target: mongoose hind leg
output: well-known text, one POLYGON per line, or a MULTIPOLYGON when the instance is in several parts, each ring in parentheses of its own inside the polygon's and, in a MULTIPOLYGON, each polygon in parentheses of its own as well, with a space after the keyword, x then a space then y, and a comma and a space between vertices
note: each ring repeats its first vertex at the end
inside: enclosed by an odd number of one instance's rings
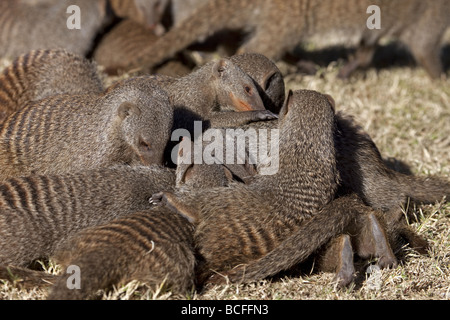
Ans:
POLYGON ((353 234, 352 241, 353 239, 353 245, 358 256, 364 259, 376 258, 378 259, 377 264, 382 268, 396 267, 398 263, 388 240, 388 237, 385 230, 373 212, 368 214, 360 217, 359 216, 358 229, 349 231, 353 234))

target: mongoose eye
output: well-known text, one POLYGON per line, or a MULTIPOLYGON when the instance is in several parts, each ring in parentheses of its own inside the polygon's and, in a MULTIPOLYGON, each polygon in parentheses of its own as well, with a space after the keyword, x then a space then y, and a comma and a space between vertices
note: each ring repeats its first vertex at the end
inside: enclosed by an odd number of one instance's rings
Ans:
POLYGON ((151 149, 151 145, 145 141, 141 139, 139 143, 140 147, 146 149, 150 150, 151 149))
POLYGON ((252 88, 249 86, 245 86, 244 89, 245 90, 247 94, 252 95, 252 88))

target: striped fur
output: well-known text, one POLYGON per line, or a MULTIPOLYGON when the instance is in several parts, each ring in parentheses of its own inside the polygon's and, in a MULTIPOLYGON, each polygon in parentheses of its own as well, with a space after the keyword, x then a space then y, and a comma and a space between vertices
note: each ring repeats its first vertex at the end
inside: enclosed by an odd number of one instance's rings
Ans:
POLYGON ((173 112, 167 94, 158 86, 151 84, 146 76, 122 81, 112 89, 101 95, 60 95, 47 98, 29 104, 9 117, 0 128, 0 179, 15 176, 25 175, 34 173, 43 174, 71 172, 109 166, 122 163, 129 164, 162 164, 164 150, 169 137, 173 119, 173 112))
POLYGON ((81 232, 67 242, 64 247, 57 255, 57 260, 61 262, 64 270, 70 265, 76 265, 80 267, 81 275, 81 290, 69 290, 66 284, 68 275, 63 273, 47 299, 85 299, 100 289, 106 289, 135 280, 152 285, 159 285, 164 282, 166 288, 170 288, 175 293, 185 294, 194 287, 194 268, 195 262, 193 244, 193 226, 180 216, 164 208, 157 208, 153 210, 139 212, 114 220, 107 224, 87 229, 81 232))
POLYGON ((171 170, 155 167, 132 167, 124 166, 112 168, 87 171, 82 173, 64 175, 60 176, 30 176, 10 179, 0 184, 0 256, 0 265, 8 265, 23 266, 35 259, 50 257, 61 243, 71 235, 82 229, 107 222, 118 216, 149 208, 148 199, 152 193, 173 187, 175 176, 171 170))
POLYGON ((18 110, 31 101, 35 101, 52 95, 61 94, 80 94, 95 93, 100 94, 103 90, 102 83, 97 73, 96 65, 82 57, 68 52, 65 50, 35 50, 20 56, 8 67, 4 70, 0 76, 0 123, 8 115, 18 110))

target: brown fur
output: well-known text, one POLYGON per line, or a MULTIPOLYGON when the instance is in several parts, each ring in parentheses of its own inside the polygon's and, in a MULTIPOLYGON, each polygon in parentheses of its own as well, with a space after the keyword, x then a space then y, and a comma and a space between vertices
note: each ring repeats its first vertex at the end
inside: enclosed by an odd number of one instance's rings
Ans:
POLYGON ((27 53, 20 56, 8 67, 4 70, 0 76, 0 122, 4 120, 8 115, 20 109, 27 103, 31 101, 35 101, 49 96, 59 94, 76 94, 101 93, 103 90, 102 82, 97 73, 96 65, 82 57, 68 52, 65 50, 38 50, 27 53))
POLYGON ((53 96, 28 105, 5 120, 0 130, 0 178, 24 175, 35 173, 42 174, 71 172, 109 166, 116 164, 162 164, 164 151, 168 141, 173 121, 173 112, 167 94, 159 87, 151 83, 146 76, 122 81, 107 90, 101 95, 65 95, 53 96))
POLYGON ((2 249, 0 253, 0 265, 24 266, 35 259, 51 257, 57 248, 72 235, 85 228, 101 224, 110 221, 118 216, 149 208, 148 198, 154 193, 167 188, 173 188, 175 181, 175 176, 172 170, 155 167, 136 167, 121 166, 112 168, 92 170, 74 174, 41 176, 36 175, 25 177, 11 178, 0 184, 0 245, 2 249))
POLYGON ((284 0, 259 0, 249 1, 229 0, 212 0, 200 7, 188 18, 165 34, 155 45, 141 53, 132 65, 136 66, 153 67, 190 45, 220 31, 227 30, 239 30, 249 34, 246 41, 238 51, 243 52, 257 52, 276 60, 282 58, 285 53, 291 51, 301 42, 309 38, 320 39, 331 35, 341 43, 351 42, 362 45, 362 58, 357 59, 359 65, 363 65, 365 60, 370 62, 373 48, 383 36, 395 37, 407 45, 418 63, 424 67, 431 77, 437 78, 443 70, 439 59, 441 39, 445 30, 450 23, 449 14, 449 2, 445 0, 426 2, 418 0, 411 1, 369 0, 336 1, 284 0), (369 6, 375 4, 381 8, 382 29, 378 30, 369 30, 365 24, 369 16, 366 11, 369 6))

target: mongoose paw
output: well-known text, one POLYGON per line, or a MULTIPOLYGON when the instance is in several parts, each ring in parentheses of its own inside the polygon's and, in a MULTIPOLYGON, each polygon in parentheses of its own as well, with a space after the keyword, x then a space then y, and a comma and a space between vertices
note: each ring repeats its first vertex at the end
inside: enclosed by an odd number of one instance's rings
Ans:
POLYGON ((278 119, 278 115, 268 110, 259 110, 254 112, 254 117, 253 115, 252 121, 256 122, 257 121, 271 120, 278 119))
POLYGON ((223 285, 228 283, 228 277, 222 274, 213 274, 206 280, 205 285, 223 285))
POLYGON ((355 270, 353 266, 352 264, 352 267, 348 266, 339 270, 334 279, 334 280, 339 288, 344 288, 351 284, 355 278, 355 270))
POLYGON ((173 193, 169 192, 160 192, 152 195, 152 196, 148 201, 153 205, 161 206, 167 208, 173 212, 178 214, 185 218, 191 223, 195 223, 197 220, 197 215, 188 207, 183 206, 179 201, 177 201, 176 197, 173 193))
POLYGON ((381 269, 388 268, 396 268, 398 264, 398 262, 395 256, 390 254, 381 257, 378 259, 377 264, 381 269))

